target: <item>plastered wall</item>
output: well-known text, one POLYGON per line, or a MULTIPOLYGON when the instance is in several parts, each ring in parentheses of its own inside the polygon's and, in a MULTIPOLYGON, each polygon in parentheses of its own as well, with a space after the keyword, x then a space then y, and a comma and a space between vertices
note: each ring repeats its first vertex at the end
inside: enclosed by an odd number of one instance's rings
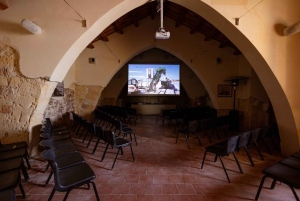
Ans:
MULTIPOLYGON (((299 34, 287 37, 282 36, 283 28, 297 22, 300 18, 298 10, 300 4, 298 0, 290 0, 286 1, 278 0, 247 0, 240 4, 236 1, 228 4, 229 0, 219 1, 205 0, 201 1, 189 0, 173 0, 177 3, 199 14, 213 24, 221 31, 242 51, 246 58, 254 69, 272 102, 278 122, 279 130, 281 136, 283 153, 288 155, 299 150, 300 115, 299 94, 295 93, 300 87, 298 64, 299 60, 298 50, 299 44, 299 34), (243 16, 238 26, 234 26, 234 19, 243 16)), ((0 12, 0 37, 8 36, 14 46, 18 48, 21 56, 20 69, 28 77, 36 78, 47 76, 54 81, 62 81, 71 66, 78 56, 91 40, 97 36, 102 30, 125 13, 146 2, 142 0, 131 0, 101 1, 91 0, 88 4, 84 1, 73 0, 72 5, 76 8, 80 8, 81 14, 87 18, 90 24, 88 29, 82 28, 79 16, 62 1, 26 1, 10 0, 10 8, 0 12), (20 21, 25 17, 37 22, 42 28, 42 34, 37 36, 30 34, 20 26, 20 21), (48 8, 45 14, 44 7, 48 8)), ((150 47, 146 45, 139 49, 124 33, 118 51, 118 56, 121 60, 121 64, 105 65, 104 84, 96 84, 104 88, 112 76, 134 55, 150 47), (127 47, 132 48, 132 52, 127 56, 127 47)), ((157 46, 170 52, 185 62, 190 60, 192 45, 197 44, 198 40, 193 39, 193 35, 189 37, 180 37, 171 44, 167 41, 157 46)), ((203 78, 210 80, 214 77, 209 71, 204 74, 195 71, 196 75, 200 78, 206 88, 209 89, 213 104, 221 108, 223 107, 211 87, 216 85, 208 83, 203 78)), ((176 36, 176 30, 185 35, 181 28, 171 30, 171 37, 176 36)), ((194 57, 198 57, 202 50, 198 47, 197 51, 193 51, 194 57)), ((143 30, 148 33, 153 30, 149 24, 149 29, 143 30)), ((193 62, 192 69, 196 69, 197 62, 193 62)), ((154 40, 148 38, 144 40, 154 40)), ((229 74, 221 74, 226 76, 229 74)))

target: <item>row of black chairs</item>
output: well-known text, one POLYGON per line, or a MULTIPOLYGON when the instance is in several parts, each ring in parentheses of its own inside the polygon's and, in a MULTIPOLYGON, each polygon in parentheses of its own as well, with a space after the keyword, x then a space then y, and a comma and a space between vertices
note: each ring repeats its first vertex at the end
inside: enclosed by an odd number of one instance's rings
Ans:
POLYGON ((215 158, 214 161, 215 163, 219 157, 220 160, 223 168, 227 178, 227 179, 230 184, 230 180, 224 164, 222 158, 223 156, 227 156, 231 153, 233 154, 236 162, 238 166, 240 172, 243 173, 242 167, 241 167, 238 159, 235 153, 235 151, 240 151, 238 150, 243 149, 245 150, 251 165, 254 166, 254 163, 248 149, 248 145, 249 147, 252 143, 255 146, 260 156, 261 160, 265 160, 262 154, 258 145, 258 142, 263 141, 265 142, 265 135, 270 131, 271 127, 270 126, 266 126, 261 128, 257 128, 253 130, 243 132, 238 135, 235 135, 230 137, 225 140, 215 144, 206 147, 205 150, 204 156, 202 161, 201 170, 203 167, 207 152, 209 152, 215 154, 215 158))
POLYGON ((25 180, 27 181, 29 178, 23 159, 25 159, 28 169, 32 168, 29 162, 29 155, 27 151, 28 144, 23 140, 22 142, 18 142, 7 144, 2 144, 0 141, 0 198, 4 200, 11 201, 16 200, 16 195, 14 190, 18 185, 22 194, 23 198, 26 198, 25 192, 22 185, 21 180, 20 171, 22 172, 25 180))
MULTIPOLYGON (((191 110, 173 109, 167 110, 163 110, 163 112, 157 116, 156 123, 160 118, 163 124, 166 119, 170 128, 174 120, 175 124, 174 125, 174 134, 178 129, 182 129, 182 127, 187 126, 190 121, 199 120, 199 131, 204 131, 205 135, 207 135, 211 143, 212 141, 211 134, 215 134, 220 140, 220 133, 224 133, 225 136, 227 136, 227 130, 232 127, 232 126, 236 120, 237 116, 233 115, 229 115, 217 117, 217 111, 212 108, 204 110, 198 110, 191 112, 191 110), (190 113, 187 113, 188 110, 190 113)), ((231 129, 232 133, 236 130, 231 129)))
POLYGON ((103 107, 99 106, 95 109, 101 111, 102 111, 113 116, 123 122, 129 124, 131 124, 131 121, 133 121, 135 125, 137 125, 136 124, 138 117, 140 117, 142 122, 143 120, 142 114, 136 112, 138 111, 134 108, 127 107, 109 106, 107 106, 103 107))
POLYGON ((46 118, 43 124, 40 137, 43 139, 39 144, 46 149, 41 153, 41 157, 48 162, 48 164, 45 170, 47 170, 50 165, 51 169, 51 172, 45 184, 45 186, 48 184, 53 174, 54 174, 54 186, 52 191, 49 197, 48 201, 51 201, 56 191, 61 192, 66 192, 64 199, 64 201, 66 200, 71 190, 80 186, 87 185, 89 190, 91 183, 93 186, 94 192, 97 200, 100 200, 94 180, 96 176, 91 168, 85 161, 81 154, 77 150, 72 140, 69 132, 67 127, 52 128, 50 119, 46 118))
MULTIPOLYGON (((192 115, 187 115, 180 121, 176 122, 175 128, 177 131, 176 139, 176 143, 177 143, 179 135, 179 133, 183 133, 185 137, 186 142, 188 146, 188 148, 190 148, 188 140, 190 134, 195 134, 197 138, 200 145, 201 145, 200 136, 200 132, 203 132, 205 136, 207 136, 210 142, 212 142, 211 134, 216 134, 217 138, 220 139, 220 134, 223 133, 225 137, 229 137, 227 133, 229 129, 230 125, 231 117, 230 115, 217 117, 212 118, 200 119, 195 115, 191 114, 192 115)), ((231 133, 235 133, 232 130, 231 133)))
MULTIPOLYGON (((133 160, 134 162, 134 155, 132 149, 131 143, 132 139, 132 134, 137 145, 136 137, 134 132, 131 128, 124 124, 120 121, 116 119, 112 116, 98 110, 93 111, 95 115, 95 119, 94 123, 84 120, 80 115, 73 113, 73 122, 72 129, 76 134, 85 131, 91 135, 87 146, 88 148, 93 137, 96 137, 96 142, 92 152, 94 154, 101 140, 106 144, 106 147, 101 158, 101 162, 103 161, 106 155, 109 144, 113 148, 117 148, 118 150, 111 168, 112 170, 115 164, 115 163, 120 151, 123 155, 123 147, 130 147, 133 160), (129 134, 131 141, 124 139, 129 134), (119 132, 119 136, 115 136, 115 132, 119 132), (124 138, 119 137, 121 133, 124 138)), ((82 142, 84 142, 84 138, 83 140, 82 142)))
POLYGON ((285 184, 290 187, 296 200, 297 201, 299 201, 299 198, 295 190, 296 189, 300 189, 300 179, 299 181, 300 175, 300 152, 297 152, 291 156, 284 159, 275 164, 272 165, 268 167, 263 170, 264 176, 263 176, 256 195, 255 200, 258 200, 259 196, 265 180, 266 178, 270 178, 273 180, 270 189, 274 189, 276 185, 277 181, 285 184))

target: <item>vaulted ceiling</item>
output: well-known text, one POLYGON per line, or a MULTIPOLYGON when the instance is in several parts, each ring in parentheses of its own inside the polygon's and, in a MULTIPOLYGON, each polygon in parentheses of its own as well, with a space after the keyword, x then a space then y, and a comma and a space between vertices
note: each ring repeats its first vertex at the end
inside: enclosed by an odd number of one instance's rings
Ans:
MULTIPOLYGON (((240 50, 221 32, 215 27, 203 18, 197 14, 190 10, 182 6, 167 0, 164 4, 164 17, 167 17, 175 21, 175 27, 184 26, 190 28, 190 35, 199 32, 205 36, 204 40, 207 41, 211 40, 215 40, 219 42, 219 48, 229 47, 234 49, 234 55, 238 55, 241 54, 240 50)), ((109 39, 109 35, 110 35, 116 32, 120 34, 126 34, 123 29, 128 26, 134 24, 135 28, 139 26, 139 21, 147 17, 151 17, 151 19, 155 19, 155 17, 158 17, 157 12, 157 1, 152 1, 141 6, 127 13, 121 17, 111 24, 96 37, 86 48, 94 48, 93 43, 102 40, 108 43, 109 39)))

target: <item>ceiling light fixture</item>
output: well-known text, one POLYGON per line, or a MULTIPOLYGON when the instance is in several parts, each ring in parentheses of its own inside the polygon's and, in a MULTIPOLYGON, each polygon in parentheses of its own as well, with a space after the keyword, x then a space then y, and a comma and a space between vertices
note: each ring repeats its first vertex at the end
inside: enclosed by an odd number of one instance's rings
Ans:
POLYGON ((27 19, 23 19, 21 22, 22 27, 29 31, 30 32, 37 35, 37 34, 41 34, 41 28, 39 26, 27 19))

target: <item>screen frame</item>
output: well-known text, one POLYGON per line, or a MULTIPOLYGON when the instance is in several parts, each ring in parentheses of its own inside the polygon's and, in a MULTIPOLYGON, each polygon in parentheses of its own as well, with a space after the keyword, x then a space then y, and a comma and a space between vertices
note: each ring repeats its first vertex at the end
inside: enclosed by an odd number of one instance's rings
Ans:
MULTIPOLYGON (((150 94, 152 93, 142 94, 135 93, 133 94, 129 94, 129 91, 127 87, 127 96, 131 97, 136 96, 159 96, 157 97, 165 96, 176 97, 180 97, 181 79, 181 69, 182 67, 180 62, 149 62, 145 63, 141 62, 130 62, 132 63, 127 63, 127 86, 130 79, 129 76, 130 65, 151 65, 155 66, 154 68, 158 67, 159 65, 163 66, 168 65, 177 65, 178 67, 178 81, 179 79, 178 88, 179 88, 178 90, 179 94, 163 94, 165 93, 157 94, 158 93, 150 94)), ((154 72, 153 72, 152 76, 154 76, 154 72)))

